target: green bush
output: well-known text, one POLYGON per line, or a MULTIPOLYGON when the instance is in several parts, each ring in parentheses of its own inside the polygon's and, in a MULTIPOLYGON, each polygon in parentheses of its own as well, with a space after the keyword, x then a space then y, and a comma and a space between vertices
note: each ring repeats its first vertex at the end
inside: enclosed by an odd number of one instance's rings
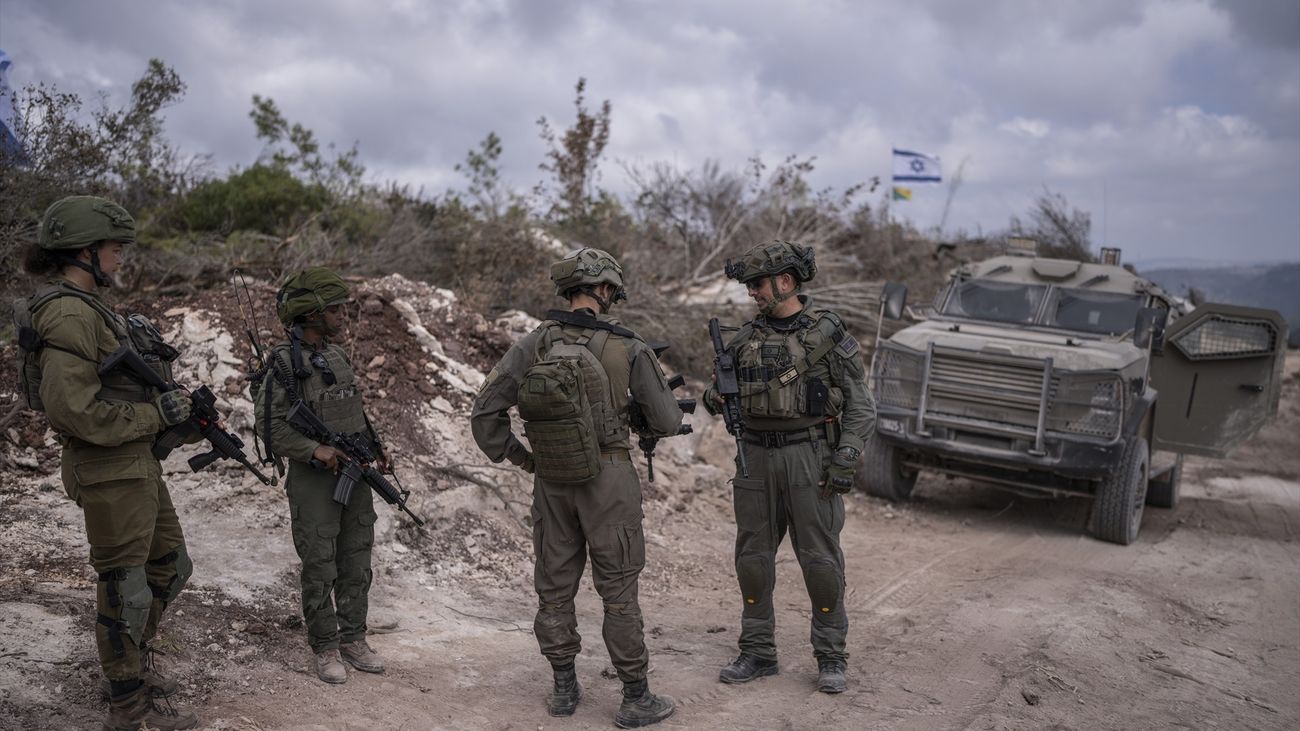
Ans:
POLYGON ((311 215, 324 209, 331 201, 328 192, 321 185, 304 183, 283 167, 257 164, 223 179, 213 179, 198 185, 180 205, 180 219, 190 231, 218 231, 226 234, 241 230, 256 231, 270 235, 287 235, 311 215))

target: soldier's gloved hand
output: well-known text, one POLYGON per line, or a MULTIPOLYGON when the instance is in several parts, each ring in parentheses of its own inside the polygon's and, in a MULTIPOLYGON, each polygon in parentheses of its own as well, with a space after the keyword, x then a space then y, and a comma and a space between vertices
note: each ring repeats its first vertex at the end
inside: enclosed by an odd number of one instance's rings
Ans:
POLYGON ((707 412, 712 415, 716 415, 720 413, 725 404, 716 387, 711 385, 704 393, 701 400, 707 412))
POLYGON ((832 493, 844 494, 850 492, 853 486, 856 467, 860 454, 858 450, 852 447, 845 446, 838 449, 833 458, 822 483, 823 489, 823 497, 828 497, 832 493))
POLYGON ((526 452, 524 459, 518 466, 522 470, 529 474, 535 473, 535 460, 531 452, 526 452))
POLYGON ((182 390, 172 390, 161 393, 154 402, 160 413, 162 419, 166 426, 171 427, 186 421, 191 413, 192 404, 189 394, 182 390))

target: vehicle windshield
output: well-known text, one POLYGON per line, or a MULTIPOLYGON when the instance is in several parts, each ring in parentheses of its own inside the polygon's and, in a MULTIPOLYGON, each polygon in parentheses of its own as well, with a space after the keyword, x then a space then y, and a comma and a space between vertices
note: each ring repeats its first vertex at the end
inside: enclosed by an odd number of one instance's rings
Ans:
POLYGON ((1047 325, 1072 330, 1107 335, 1116 335, 1128 332, 1134 328, 1137 314, 1142 305, 1142 295, 1107 292, 1097 292, 1078 289, 1056 289, 1047 312, 1047 325))
POLYGON ((1025 324, 1032 323, 1047 290, 1047 286, 973 279, 957 283, 942 310, 944 314, 983 320, 1025 324))

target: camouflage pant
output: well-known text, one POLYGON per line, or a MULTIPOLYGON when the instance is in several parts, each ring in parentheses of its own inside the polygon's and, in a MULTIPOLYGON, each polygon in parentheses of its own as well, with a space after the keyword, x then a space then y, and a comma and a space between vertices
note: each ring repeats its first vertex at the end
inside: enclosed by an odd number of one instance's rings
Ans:
POLYGON ((812 609, 811 644, 816 658, 846 660, 847 617, 844 607, 844 559, 838 539, 844 523, 844 506, 840 495, 821 498, 819 484, 832 455, 831 447, 823 439, 774 448, 744 443, 750 479, 735 475, 733 495, 737 529, 735 556, 737 575, 744 603, 739 647, 742 652, 764 658, 775 658, 773 590, 776 582, 775 565, 776 552, 787 531, 803 574, 812 609))
POLYGON ((63 448, 61 476, 68 496, 83 509, 91 563, 98 574, 96 640, 101 666, 107 679, 124 682, 141 676, 142 647, 155 636, 162 612, 181 590, 192 571, 181 528, 167 489, 161 478, 161 465, 150 453, 148 443, 136 442, 110 448, 77 442, 63 448))
POLYGON ((555 666, 569 663, 581 650, 574 601, 589 553, 591 559, 593 583, 604 604, 603 637, 615 669, 624 683, 645 679, 649 659, 643 636, 643 622, 638 600, 638 577, 646 562, 639 479, 626 451, 602 454, 602 472, 591 482, 576 486, 552 485, 535 478, 532 514, 535 552, 535 587, 540 603, 533 627, 542 653, 555 666))
POLYGON ((372 580, 371 555, 376 517, 371 489, 364 484, 357 484, 346 507, 332 500, 336 475, 291 460, 286 486, 290 506, 293 541, 302 563, 300 576, 302 609, 310 647, 316 653, 338 647, 340 643, 363 639, 367 633, 368 593, 372 580))

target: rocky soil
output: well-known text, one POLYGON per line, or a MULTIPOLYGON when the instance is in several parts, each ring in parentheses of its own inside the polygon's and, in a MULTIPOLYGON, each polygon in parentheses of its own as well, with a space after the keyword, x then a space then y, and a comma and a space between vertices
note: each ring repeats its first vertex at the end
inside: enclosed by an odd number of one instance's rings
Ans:
MULTIPOLYGON (((1188 461, 1181 505, 1172 511, 1148 509, 1140 541, 1124 548, 1084 537, 1086 500, 1028 501, 975 483, 922 476, 916 501, 900 506, 849 495, 843 541, 849 569, 850 691, 835 698, 816 693, 807 636, 809 610, 797 564, 787 544, 779 557, 777 599, 782 674, 740 688, 717 684, 716 670, 734 656, 740 616, 731 562, 732 516, 727 466, 733 446, 719 423, 699 413, 695 434, 664 441, 656 456, 656 483, 644 483, 648 564, 641 586, 654 686, 680 702, 667 728, 968 728, 991 729, 1198 728, 1294 728, 1300 725, 1300 473, 1300 360, 1292 355, 1279 419, 1227 461, 1188 461)), ((599 601, 586 581, 579 597, 579 621, 586 640, 577 666, 587 694, 573 719, 551 719, 542 706, 550 675, 532 636, 530 485, 518 471, 486 463, 467 433, 468 405, 486 370, 531 320, 521 313, 490 323, 460 307, 451 293, 393 276, 360 284, 348 335, 373 415, 397 452, 398 471, 424 530, 380 504, 372 598, 373 646, 389 660, 384 676, 353 674, 346 686, 326 687, 311 675, 297 604, 297 568, 283 495, 226 464, 192 475, 181 453, 167 460, 168 479, 196 564, 196 575, 164 625, 165 670, 184 681, 183 700, 213 729, 610 728, 619 688, 599 635, 599 601)), ((93 586, 79 510, 64 496, 57 474, 57 449, 39 417, 15 410, 0 431, 0 729, 95 728, 104 711, 91 635, 93 586)), ((248 351, 235 303, 214 291, 197 297, 134 302, 183 348, 181 381, 218 385, 229 424, 247 434, 251 410, 240 377, 248 351)), ((15 398, 11 373, 0 374, 0 415, 15 398)), ((270 289, 254 284, 254 297, 269 302, 270 289)), ((272 324, 269 308, 257 315, 264 329, 272 324)))

